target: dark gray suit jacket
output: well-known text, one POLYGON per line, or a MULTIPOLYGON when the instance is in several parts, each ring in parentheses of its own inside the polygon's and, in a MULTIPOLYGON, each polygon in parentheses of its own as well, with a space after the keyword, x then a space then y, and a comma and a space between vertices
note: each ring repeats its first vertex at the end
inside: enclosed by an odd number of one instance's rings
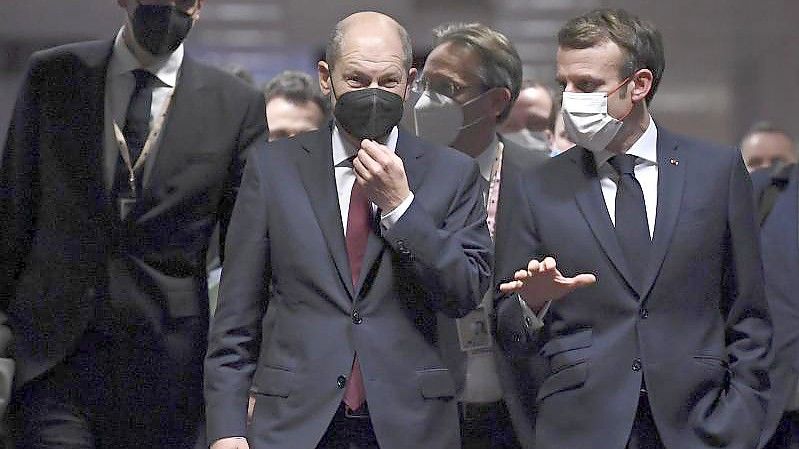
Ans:
POLYGON ((389 231, 369 237, 360 284, 352 287, 334 177, 330 127, 321 130, 273 142, 265 153, 255 155, 248 163, 232 220, 217 312, 213 321, 207 358, 205 390, 209 441, 246 434, 251 448, 313 448, 319 442, 342 400, 345 383, 357 351, 363 374, 369 411, 380 446, 385 449, 416 447, 459 449, 458 420, 453 377, 443 365, 436 335, 436 312, 460 317, 474 308, 488 286, 491 268, 491 244, 486 225, 475 162, 451 149, 432 146, 401 130, 395 152, 402 158, 414 198, 409 209, 389 231), (252 426, 246 427, 247 391, 251 384, 257 394, 252 426), (274 319, 272 326, 263 326, 267 307, 274 319))
POLYGON ((765 278, 766 294, 774 325, 774 364, 771 371, 772 387, 772 400, 769 405, 770 414, 763 433, 763 443, 768 441, 787 406, 793 401, 799 372, 799 165, 795 165, 787 171, 787 179, 773 179, 772 170, 762 170, 751 174, 757 202, 763 201, 762 193, 773 182, 786 182, 776 198, 765 221, 761 224, 760 237, 765 278))
MULTIPOLYGON (((170 110, 141 200, 125 221, 118 220, 109 183, 115 164, 104 149, 104 107, 106 71, 113 46, 110 40, 65 45, 33 54, 17 101, 0 168, 0 310, 7 312, 14 339, 12 350, 17 366, 16 388, 51 369, 69 355, 101 308, 144 344, 160 350, 164 380, 194 418, 202 417, 202 362, 206 346, 208 307, 205 260, 210 234, 217 221, 227 227, 248 148, 266 144, 264 103, 261 94, 228 74, 184 57, 170 110)), ((125 357, 119 364, 154 363, 125 357)), ((151 405, 152 411, 169 410, 166 404, 151 405)))
POLYGON ((644 287, 634 288, 605 204, 592 153, 576 146, 526 174, 523 183, 526 195, 525 216, 508 238, 515 244, 497 259, 497 274, 506 278, 534 257, 554 256, 564 274, 596 273, 597 283, 553 303, 542 330, 528 333, 516 295, 498 298, 498 332, 503 348, 512 354, 531 354, 546 363, 545 377, 536 387, 534 426, 536 449, 573 448, 589 449, 624 448, 629 436, 644 378, 655 421, 665 447, 684 448, 718 447, 752 449, 757 443, 769 395, 768 371, 771 325, 765 300, 755 220, 749 196, 753 191, 738 151, 681 137, 659 127, 657 147, 658 169, 658 202, 652 254, 644 287))

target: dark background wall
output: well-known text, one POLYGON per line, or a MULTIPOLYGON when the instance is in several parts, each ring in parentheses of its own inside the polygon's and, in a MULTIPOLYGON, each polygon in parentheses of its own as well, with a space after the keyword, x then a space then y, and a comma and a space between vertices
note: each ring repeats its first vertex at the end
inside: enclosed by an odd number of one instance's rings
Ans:
MULTIPOLYGON (((429 50, 432 27, 446 21, 481 21, 500 29, 512 38, 525 62, 525 76, 553 81, 556 31, 567 18, 597 6, 623 7, 653 21, 662 32, 666 47, 667 71, 652 108, 658 122, 680 131, 733 145, 749 125, 763 119, 771 120, 799 136, 799 121, 795 110, 799 105, 799 26, 799 2, 790 0, 519 0, 207 0, 200 19, 187 44, 190 52, 207 61, 223 66, 235 63, 251 69, 259 83, 287 68, 312 72, 330 31, 337 20, 355 10, 376 9, 394 16, 408 28, 419 55, 429 50)), ((34 50, 77 40, 113 37, 125 14, 114 0, 0 0, 0 103, 0 135, 4 137, 18 84, 28 56, 34 50)))

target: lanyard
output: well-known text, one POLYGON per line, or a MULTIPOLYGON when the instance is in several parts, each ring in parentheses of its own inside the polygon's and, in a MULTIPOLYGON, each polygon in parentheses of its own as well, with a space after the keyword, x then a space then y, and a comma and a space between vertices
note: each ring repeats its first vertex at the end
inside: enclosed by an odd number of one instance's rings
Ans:
POLYGON ((160 134, 174 94, 174 89, 166 100, 161 112, 157 117, 147 137, 141 153, 135 161, 132 161, 130 150, 123 133, 115 119, 113 122, 113 127, 120 154, 124 162, 129 174, 128 181, 132 194, 136 197, 136 172, 139 171, 153 150, 160 134))
POLYGON ((500 141, 497 146, 496 156, 491 171, 486 201, 487 217, 488 215, 487 222, 492 239, 494 238, 496 216, 498 204, 500 183, 500 173, 504 147, 503 143, 500 141))

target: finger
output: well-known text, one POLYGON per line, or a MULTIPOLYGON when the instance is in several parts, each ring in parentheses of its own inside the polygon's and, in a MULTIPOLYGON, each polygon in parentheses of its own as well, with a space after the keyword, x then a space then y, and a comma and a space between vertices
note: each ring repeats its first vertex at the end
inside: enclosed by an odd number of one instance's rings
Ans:
POLYGON ((376 160, 378 160, 389 155, 393 154, 388 147, 382 145, 375 141, 367 139, 363 139, 361 143, 361 148, 365 151, 376 160))
POLYGON ((513 281, 509 282, 500 284, 499 289, 500 293, 510 293, 515 292, 521 289, 524 284, 520 281, 513 281))
POLYGON ((554 258, 550 257, 546 257, 543 261, 541 265, 543 265, 543 271, 551 271, 555 269, 556 267, 556 262, 554 258))
POLYGON ((539 261, 535 259, 531 259, 528 264, 527 269, 530 273, 537 272, 539 271, 539 265, 540 265, 539 261))
POLYGON ((573 285, 577 288, 588 286, 595 283, 597 279, 594 274, 579 274, 573 278, 573 285))
POLYGON ((514 273, 514 280, 522 281, 528 278, 530 275, 529 271, 525 270, 519 270, 514 273))
POLYGON ((368 172, 374 175, 379 173, 383 171, 383 166, 378 162, 366 151, 360 150, 357 155, 356 160, 360 161, 368 172))
POLYGON ((362 185, 367 182, 371 179, 372 175, 360 160, 356 157, 353 161, 353 168, 355 172, 356 176, 356 180, 362 185))

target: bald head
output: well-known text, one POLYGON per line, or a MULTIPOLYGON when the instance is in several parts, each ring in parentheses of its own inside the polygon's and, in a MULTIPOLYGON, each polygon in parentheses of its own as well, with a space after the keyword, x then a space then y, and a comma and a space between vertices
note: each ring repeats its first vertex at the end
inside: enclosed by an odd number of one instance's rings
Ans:
POLYGON ((328 65, 333 68, 343 53, 349 50, 353 45, 372 44, 388 44, 388 47, 398 49, 397 55, 400 59, 406 71, 410 69, 412 64, 412 46, 407 32, 404 27, 391 17, 381 13, 369 11, 365 11, 352 14, 337 23, 331 35, 326 48, 325 59, 328 65))

